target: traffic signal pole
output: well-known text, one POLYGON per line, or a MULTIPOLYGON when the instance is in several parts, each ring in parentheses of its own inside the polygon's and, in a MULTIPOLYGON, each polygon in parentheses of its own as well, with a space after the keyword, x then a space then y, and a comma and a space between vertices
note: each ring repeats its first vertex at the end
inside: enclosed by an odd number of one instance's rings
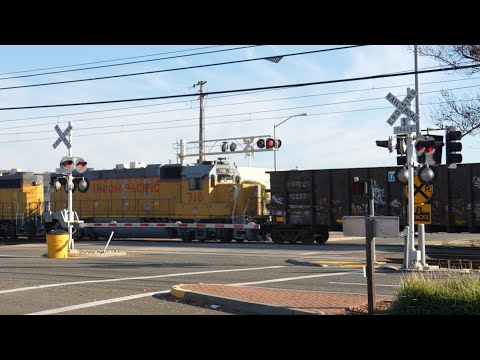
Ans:
MULTIPOLYGON (((418 70, 418 45, 414 45, 414 58, 415 80, 415 89, 416 93, 415 102, 415 111, 418 116, 418 119, 416 123, 416 133, 417 137, 421 135, 420 114, 420 104, 419 93, 418 70)), ((426 261, 425 242, 425 224, 418 224, 418 245, 420 249, 421 253, 421 260, 420 260, 422 267, 427 265, 426 261)))
POLYGON ((410 256, 406 257, 410 260, 406 264, 409 269, 416 261, 415 247, 414 240, 415 233, 414 216, 414 165, 413 167, 415 149, 413 142, 413 138, 411 134, 407 134, 407 148, 408 180, 408 222, 409 226, 408 231, 406 252, 408 251, 410 256))
MULTIPOLYGON (((72 230, 73 226, 72 224, 73 220, 73 185, 73 176, 72 172, 69 172, 67 180, 68 193, 67 206, 67 221, 69 237, 69 249, 74 251, 74 242, 72 234, 72 230)), ((69 156, 73 157, 73 145, 68 149, 69 153, 69 156)), ((69 134, 69 141, 72 145, 72 140, 73 127, 69 134)), ((69 126, 71 126, 71 122, 69 122, 69 126)), ((72 167, 76 165, 72 164, 72 167)))

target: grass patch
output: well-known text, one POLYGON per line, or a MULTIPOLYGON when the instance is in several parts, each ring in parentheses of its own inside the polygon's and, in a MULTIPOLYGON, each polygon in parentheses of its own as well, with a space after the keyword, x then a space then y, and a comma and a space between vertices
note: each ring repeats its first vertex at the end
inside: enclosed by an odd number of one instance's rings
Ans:
POLYGON ((465 274, 452 273, 438 274, 437 275, 429 274, 412 273, 401 281, 400 288, 397 292, 393 303, 387 313, 394 315, 467 315, 480 314, 480 277, 476 274, 469 273, 465 274))

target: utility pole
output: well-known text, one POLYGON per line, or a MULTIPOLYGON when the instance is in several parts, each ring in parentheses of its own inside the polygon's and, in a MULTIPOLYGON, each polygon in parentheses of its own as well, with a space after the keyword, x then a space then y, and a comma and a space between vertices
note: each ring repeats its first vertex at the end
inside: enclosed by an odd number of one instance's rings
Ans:
POLYGON ((205 149, 204 138, 205 134, 204 113, 204 101, 203 86, 208 82, 204 81, 199 81, 198 83, 193 86, 200 86, 199 94, 200 106, 200 113, 199 136, 199 157, 198 162, 200 163, 205 160, 205 149))

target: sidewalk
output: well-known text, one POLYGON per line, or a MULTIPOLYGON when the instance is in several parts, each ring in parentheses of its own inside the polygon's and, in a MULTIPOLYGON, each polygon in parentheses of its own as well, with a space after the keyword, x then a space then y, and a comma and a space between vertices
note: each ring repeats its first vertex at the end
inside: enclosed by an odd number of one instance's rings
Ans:
MULTIPOLYGON (((209 305, 218 305, 253 314, 274 315, 337 315, 346 314, 350 309, 368 305, 368 295, 348 293, 293 290, 213 284, 180 284, 172 287, 171 294, 181 299, 209 305)), ((393 296, 377 296, 376 301, 382 300, 393 301, 393 296)))

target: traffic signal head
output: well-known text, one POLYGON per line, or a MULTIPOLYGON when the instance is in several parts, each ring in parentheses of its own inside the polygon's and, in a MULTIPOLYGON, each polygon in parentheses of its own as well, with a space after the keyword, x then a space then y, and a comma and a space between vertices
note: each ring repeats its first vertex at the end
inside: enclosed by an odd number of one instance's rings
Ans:
POLYGON ((440 165, 441 163, 442 152, 443 142, 443 136, 427 135, 418 138, 415 144, 416 153, 417 157, 419 163, 431 165, 440 165))
POLYGON ((447 128, 445 140, 446 140, 446 164, 448 165, 460 163, 462 162, 462 154, 459 153, 462 149, 462 143, 458 142, 462 139, 462 134, 460 131, 456 131, 451 128, 447 128))
POLYGON ((271 138, 267 138, 266 141, 266 145, 265 143, 266 149, 276 148, 275 147, 276 144, 275 139, 271 138))
POLYGON ((87 162, 82 158, 75 158, 75 170, 79 173, 84 173, 86 170, 87 172, 87 162))
POLYGON ((383 147, 388 149, 390 153, 393 152, 394 147, 393 144, 393 138, 391 137, 390 136, 389 140, 376 140, 376 145, 380 147, 383 147))
POLYGON ((225 141, 222 143, 221 150, 222 152, 226 152, 227 151, 228 143, 229 142, 225 141))
POLYGON ((357 177, 354 177, 353 182, 353 194, 356 195, 360 195, 367 194, 368 189, 367 185, 367 181, 363 180, 361 180, 357 177))
POLYGON ((259 139, 257 142, 257 147, 261 149, 265 148, 265 140, 263 139, 259 139))
POLYGON ((73 170, 74 158, 70 156, 66 156, 62 158, 60 162, 60 169, 62 173, 72 173, 73 170))
MULTIPOLYGON (((405 139, 403 138, 399 138, 398 137, 397 142, 395 147, 397 151, 397 165, 405 165, 407 162, 406 150, 406 146, 405 139)), ((393 146, 392 149, 393 151, 393 146)))

